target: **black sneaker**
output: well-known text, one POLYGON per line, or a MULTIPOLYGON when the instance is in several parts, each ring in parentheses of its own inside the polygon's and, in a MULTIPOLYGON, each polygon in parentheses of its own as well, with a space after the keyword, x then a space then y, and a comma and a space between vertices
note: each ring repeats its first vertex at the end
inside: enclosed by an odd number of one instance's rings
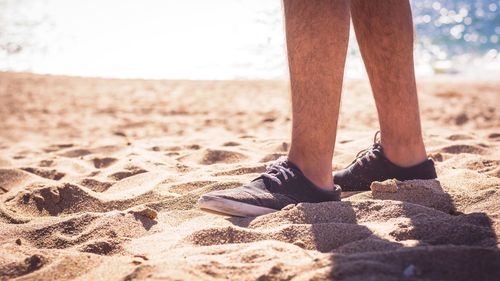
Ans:
POLYGON ((402 181, 416 179, 435 179, 437 176, 432 159, 428 159, 421 163, 410 167, 401 167, 394 164, 387 159, 384 155, 383 149, 377 139, 377 131, 373 146, 365 150, 359 152, 355 160, 344 169, 334 173, 334 183, 340 185, 343 192, 350 192, 369 191, 371 183, 375 181, 383 181, 389 179, 396 179, 402 181))
POLYGON ((284 157, 279 159, 274 163, 267 167, 266 172, 246 185, 231 189, 215 191, 202 195, 198 201, 199 207, 208 211, 242 217, 251 216, 257 216, 278 211, 290 204, 297 204, 303 202, 316 203, 328 201, 340 201, 341 190, 339 186, 335 185, 332 191, 324 191, 318 187, 305 177, 298 167, 284 157))

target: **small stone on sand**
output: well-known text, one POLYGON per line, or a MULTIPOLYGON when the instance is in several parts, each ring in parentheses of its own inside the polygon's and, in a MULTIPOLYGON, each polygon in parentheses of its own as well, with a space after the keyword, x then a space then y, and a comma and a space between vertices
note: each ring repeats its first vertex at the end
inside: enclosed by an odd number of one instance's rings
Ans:
POLYGON ((151 208, 147 207, 144 207, 135 209, 129 211, 129 213, 141 215, 146 217, 152 220, 156 219, 158 214, 156 211, 151 208))

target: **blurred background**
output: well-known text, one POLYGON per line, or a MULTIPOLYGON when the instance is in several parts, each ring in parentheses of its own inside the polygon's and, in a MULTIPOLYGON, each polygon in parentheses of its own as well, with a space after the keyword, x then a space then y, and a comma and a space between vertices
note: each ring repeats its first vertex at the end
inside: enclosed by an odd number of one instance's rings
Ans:
MULTIPOLYGON (((0 0, 0 71, 12 71, 102 77, 160 79, 287 79, 287 69, 281 0, 186 0, 180 1, 160 0, 0 0)), ((412 6, 417 38, 415 51, 417 75, 423 77, 437 74, 466 75, 475 78, 498 78, 500 67, 500 15, 500 0, 412 0, 412 6)), ((362 78, 366 76, 352 31, 346 73, 346 78, 362 78)))

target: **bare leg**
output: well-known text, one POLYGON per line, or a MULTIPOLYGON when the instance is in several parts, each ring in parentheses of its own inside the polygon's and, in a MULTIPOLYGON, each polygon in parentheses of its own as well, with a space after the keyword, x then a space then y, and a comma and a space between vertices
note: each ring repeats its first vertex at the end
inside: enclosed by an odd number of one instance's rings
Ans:
POLYGON ((293 121, 292 122, 292 138, 289 159, 298 166, 311 181, 321 188, 330 189, 333 185, 331 165, 335 140, 344 67, 347 48, 349 29, 349 0, 318 0, 314 1, 294 0, 284 0, 286 36, 291 84, 293 121))
POLYGON ((412 166, 426 160, 426 153, 422 138, 413 59, 413 26, 410 6, 408 1, 400 0, 351 0, 351 12, 353 24, 364 62, 367 70, 374 95, 378 112, 381 131, 381 141, 386 157, 395 164, 405 167, 412 166))

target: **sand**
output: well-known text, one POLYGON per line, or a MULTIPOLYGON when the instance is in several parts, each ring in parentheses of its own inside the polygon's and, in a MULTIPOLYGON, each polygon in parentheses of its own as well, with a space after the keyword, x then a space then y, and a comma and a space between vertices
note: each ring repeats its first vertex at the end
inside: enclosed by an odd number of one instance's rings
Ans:
MULTIPOLYGON (((286 153, 289 147, 290 112, 287 82, 281 81, 154 81, 97 79, 0 73, 0 280, 158 280, 498 280, 500 276, 500 254, 498 238, 500 230, 500 82, 469 80, 453 77, 419 81, 422 118, 428 154, 437 162, 438 180, 397 182, 393 180, 372 184, 372 191, 344 198, 342 202, 288 206, 282 211, 255 218, 231 218, 203 212, 196 207, 197 197, 208 191, 235 187, 256 177, 268 163, 286 153)), ((342 168, 350 162, 358 151, 370 145, 378 124, 367 81, 346 81, 333 169, 342 168)))

